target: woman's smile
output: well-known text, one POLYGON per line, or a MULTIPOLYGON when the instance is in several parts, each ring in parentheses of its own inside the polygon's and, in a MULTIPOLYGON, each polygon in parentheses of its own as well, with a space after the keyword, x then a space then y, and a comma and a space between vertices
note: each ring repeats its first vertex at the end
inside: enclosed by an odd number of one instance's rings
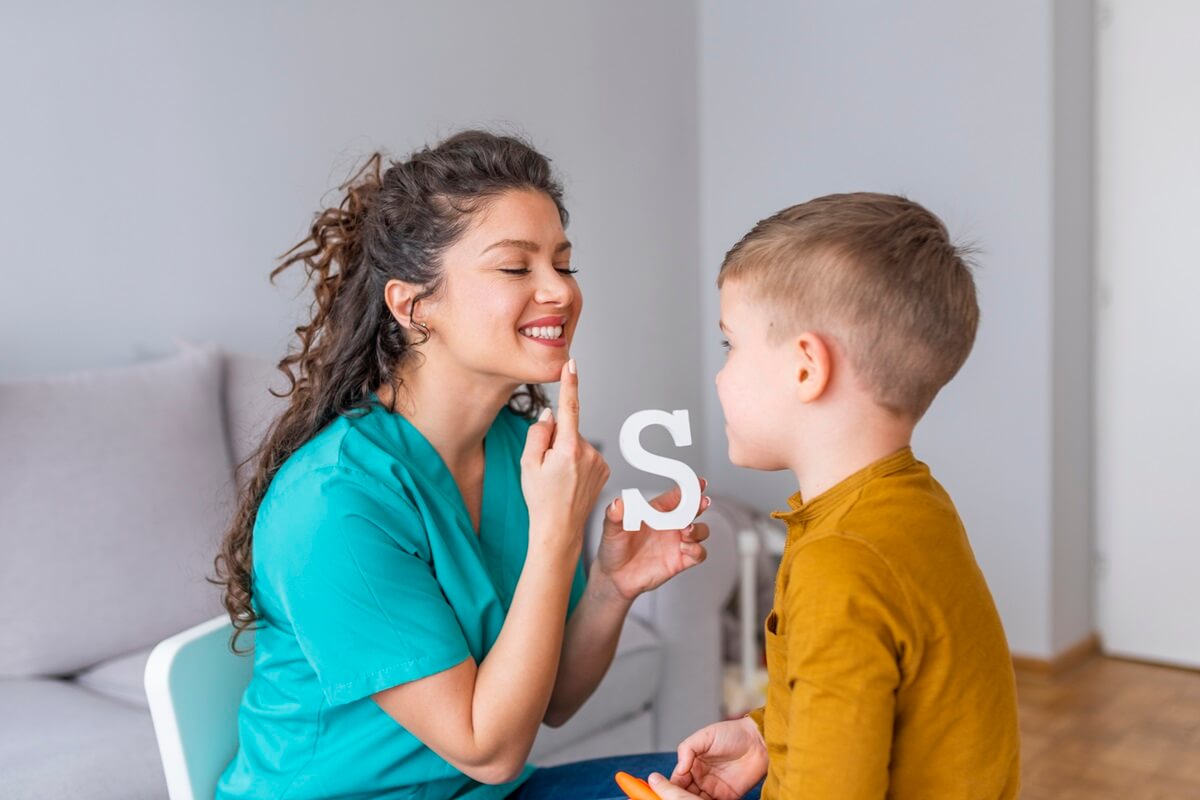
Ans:
POLYGON ((559 348, 567 346, 567 340, 565 336, 565 327, 566 319, 560 316, 536 319, 519 327, 519 333, 525 338, 546 346, 559 348))

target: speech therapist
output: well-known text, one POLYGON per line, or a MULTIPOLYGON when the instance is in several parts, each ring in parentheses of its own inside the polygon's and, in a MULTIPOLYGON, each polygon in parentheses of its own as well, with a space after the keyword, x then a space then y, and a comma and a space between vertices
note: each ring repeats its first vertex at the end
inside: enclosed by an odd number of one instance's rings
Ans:
MULTIPOLYGON (((607 671, 632 600, 704 560, 707 527, 699 521, 681 530, 624 532, 620 499, 609 504, 599 550, 586 575, 581 557, 585 522, 610 473, 602 457, 579 433, 578 371, 569 349, 584 304, 564 230, 568 215, 548 160, 519 138, 466 130, 387 166, 374 154, 345 186, 341 203, 318 213, 307 237, 286 254, 272 275, 300 263, 314 292, 310 321, 297 329, 298 344, 279 364, 291 380, 287 407, 266 435, 215 564, 236 634, 255 628, 253 676, 239 708, 239 749, 218 783, 217 798, 599 798, 620 796, 611 780, 614 770, 670 772, 675 754, 653 754, 539 769, 525 763, 540 724, 561 725, 583 704, 607 671), (538 384, 561 380, 557 420, 538 384)), ((678 488, 653 501, 664 511, 678 504, 678 488)))

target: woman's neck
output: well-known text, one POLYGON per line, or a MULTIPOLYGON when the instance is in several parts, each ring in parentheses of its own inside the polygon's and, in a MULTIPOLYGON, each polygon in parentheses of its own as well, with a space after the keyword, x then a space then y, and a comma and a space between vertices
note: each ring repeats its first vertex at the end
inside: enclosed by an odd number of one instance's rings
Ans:
POLYGON ((499 380, 449 364, 447 359, 426 358, 415 368, 401 371, 402 385, 395 403, 392 387, 384 385, 376 392, 384 405, 403 415, 433 446, 453 474, 458 475, 468 470, 473 461, 479 458, 484 438, 501 409, 505 406, 519 384, 499 380))

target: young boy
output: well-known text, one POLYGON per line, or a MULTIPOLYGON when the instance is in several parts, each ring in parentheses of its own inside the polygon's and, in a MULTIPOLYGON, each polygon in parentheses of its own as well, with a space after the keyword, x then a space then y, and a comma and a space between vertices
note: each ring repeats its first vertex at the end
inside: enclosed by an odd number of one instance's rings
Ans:
POLYGON ((775 516, 787 522, 788 538, 776 582, 774 607, 766 621, 768 684, 766 704, 743 719, 710 725, 683 741, 670 782, 656 774, 650 784, 664 800, 700 795, 720 800, 742 797, 764 777, 763 799, 850 800, 861 798, 1015 798, 1018 792, 1019 750, 1014 674, 998 614, 951 498, 909 448, 912 432, 940 389, 957 373, 971 351, 979 315, 971 273, 938 217, 901 196, 862 193, 821 197, 764 219, 727 254, 718 278, 728 359, 716 380, 734 464, 762 470, 791 469, 801 488, 775 516))

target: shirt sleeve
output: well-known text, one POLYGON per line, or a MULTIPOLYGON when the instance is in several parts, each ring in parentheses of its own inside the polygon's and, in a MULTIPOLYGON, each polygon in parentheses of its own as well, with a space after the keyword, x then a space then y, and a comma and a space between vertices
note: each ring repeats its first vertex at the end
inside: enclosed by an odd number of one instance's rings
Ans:
POLYGON ((756 726, 760 735, 764 735, 765 723, 765 706, 761 706, 743 715, 750 719, 756 726))
POLYGON ((444 671, 471 656, 462 629, 436 578, 432 563, 424 523, 408 500, 359 474, 338 471, 324 473, 291 487, 264 509, 276 536, 255 553, 256 570, 292 628, 303 655, 314 670, 329 704, 347 704, 388 688, 444 671))
POLYGON ((905 616, 906 599, 892 570, 869 544, 849 536, 835 535, 813 541, 796 554, 784 594, 788 697, 786 758, 780 786, 782 798, 789 800, 877 800, 887 796, 896 693, 900 679, 899 659, 907 628, 905 616))

